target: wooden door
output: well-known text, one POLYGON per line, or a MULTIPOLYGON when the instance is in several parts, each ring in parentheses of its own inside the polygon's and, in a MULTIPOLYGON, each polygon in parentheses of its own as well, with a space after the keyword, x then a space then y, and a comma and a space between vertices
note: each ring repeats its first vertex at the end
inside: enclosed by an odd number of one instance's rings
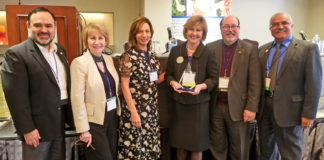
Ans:
POLYGON ((75 7, 69 6, 51 6, 29 5, 6 5, 6 18, 7 22, 8 44, 10 47, 21 42, 28 38, 27 23, 26 25, 28 13, 33 9, 37 7, 44 7, 48 9, 55 15, 57 27, 57 39, 58 43, 62 45, 67 51, 67 58, 70 63, 75 57, 76 57, 82 53, 82 37, 80 33, 82 32, 82 28, 80 20, 79 15, 75 7))

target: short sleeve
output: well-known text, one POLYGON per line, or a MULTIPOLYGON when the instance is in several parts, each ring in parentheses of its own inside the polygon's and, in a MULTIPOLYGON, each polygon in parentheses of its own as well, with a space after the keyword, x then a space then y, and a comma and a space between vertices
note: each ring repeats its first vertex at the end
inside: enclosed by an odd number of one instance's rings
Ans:
POLYGON ((119 66, 120 76, 122 76, 129 77, 131 73, 131 71, 132 63, 131 63, 129 55, 124 53, 121 57, 120 60, 119 66))

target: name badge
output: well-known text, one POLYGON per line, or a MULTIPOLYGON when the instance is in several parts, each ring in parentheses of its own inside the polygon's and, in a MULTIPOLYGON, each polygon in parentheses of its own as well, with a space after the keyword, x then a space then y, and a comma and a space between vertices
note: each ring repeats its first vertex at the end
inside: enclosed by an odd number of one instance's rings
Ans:
POLYGON ((158 80, 158 76, 157 71, 151 71, 149 74, 150 78, 150 82, 153 82, 158 80))
POLYGON ((269 91, 270 87, 271 78, 266 77, 265 80, 265 90, 268 91, 269 91))
POLYGON ((229 77, 220 77, 219 79, 219 83, 218 87, 221 89, 224 88, 222 89, 227 89, 228 87, 229 81, 229 77))
POLYGON ((108 98, 106 102, 107 106, 107 112, 108 112, 116 108, 117 108, 116 96, 108 98))

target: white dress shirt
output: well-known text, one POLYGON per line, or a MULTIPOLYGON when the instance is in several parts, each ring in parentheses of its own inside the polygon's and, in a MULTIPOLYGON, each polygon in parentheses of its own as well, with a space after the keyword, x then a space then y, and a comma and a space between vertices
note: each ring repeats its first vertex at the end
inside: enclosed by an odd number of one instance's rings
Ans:
POLYGON ((67 99, 68 98, 67 83, 66 71, 65 70, 62 62, 58 56, 57 55, 57 46, 55 43, 51 43, 50 46, 50 50, 36 43, 41 52, 48 63, 55 78, 57 82, 60 89, 61 95, 61 100, 67 99))

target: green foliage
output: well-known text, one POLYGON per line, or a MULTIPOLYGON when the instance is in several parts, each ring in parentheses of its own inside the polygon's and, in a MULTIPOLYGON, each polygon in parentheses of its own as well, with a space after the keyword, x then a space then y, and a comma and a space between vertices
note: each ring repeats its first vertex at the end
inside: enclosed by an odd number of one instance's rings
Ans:
POLYGON ((185 16, 185 11, 181 12, 177 10, 176 2, 175 1, 177 0, 173 0, 172 3, 172 16, 185 16))

